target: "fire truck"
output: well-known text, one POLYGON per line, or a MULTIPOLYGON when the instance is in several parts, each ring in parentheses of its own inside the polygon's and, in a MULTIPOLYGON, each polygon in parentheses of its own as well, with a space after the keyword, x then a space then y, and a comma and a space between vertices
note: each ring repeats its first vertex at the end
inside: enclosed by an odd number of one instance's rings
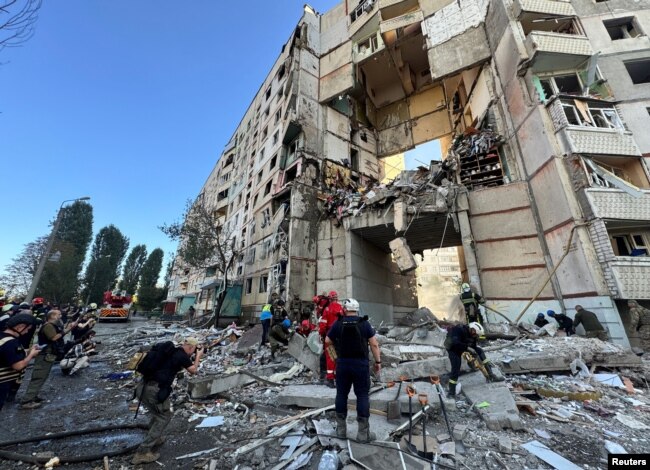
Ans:
POLYGON ((129 308, 128 306, 131 302, 131 296, 125 294, 126 292, 114 291, 116 292, 106 291, 103 296, 103 305, 98 314, 98 321, 116 321, 127 322, 129 318, 129 308))

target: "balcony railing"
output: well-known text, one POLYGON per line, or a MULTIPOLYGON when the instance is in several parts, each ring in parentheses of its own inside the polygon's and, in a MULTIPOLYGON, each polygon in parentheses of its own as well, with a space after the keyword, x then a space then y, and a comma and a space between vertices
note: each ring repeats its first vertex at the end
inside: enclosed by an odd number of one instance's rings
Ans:
POLYGON ((617 257, 609 263, 619 290, 620 297, 624 299, 650 299, 650 282, 647 281, 650 279, 650 257, 644 256, 639 257, 617 257))
POLYGON ((582 64, 593 54, 593 50, 587 37, 582 35, 567 34, 542 31, 531 31, 526 38, 526 48, 531 61, 531 67, 534 72, 549 72, 557 70, 561 70, 576 69, 582 64))
POLYGON ((640 151, 631 132, 627 131, 613 103, 599 100, 592 100, 579 97, 567 97, 563 95, 552 99, 548 102, 547 106, 556 130, 560 132, 560 136, 566 153, 581 154, 608 155, 641 156, 640 151))
POLYGON ((563 17, 569 17, 576 16, 575 10, 569 1, 555 0, 515 0, 513 7, 514 16, 518 18, 523 14, 527 13, 548 15, 547 16, 555 15, 563 17))
POLYGON ((594 213, 595 217, 606 219, 631 220, 650 220, 650 190, 639 190, 642 196, 636 197, 620 189, 608 188, 586 188, 585 193, 594 213))

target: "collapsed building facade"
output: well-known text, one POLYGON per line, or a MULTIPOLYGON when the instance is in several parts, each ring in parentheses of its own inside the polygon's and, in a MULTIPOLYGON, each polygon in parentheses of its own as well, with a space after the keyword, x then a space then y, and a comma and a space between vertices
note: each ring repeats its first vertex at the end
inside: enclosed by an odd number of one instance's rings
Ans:
POLYGON ((226 288, 234 299, 222 314, 255 318, 271 292, 279 292, 288 302, 296 295, 305 302, 321 291, 337 290, 340 297, 355 297, 376 323, 393 321, 418 307, 414 273, 408 265, 410 253, 432 248, 459 247, 462 275, 497 310, 514 319, 533 299, 524 316, 530 320, 541 308, 572 312, 577 303, 598 314, 615 342, 629 345, 625 329, 627 299, 650 301, 650 175, 646 159, 650 152, 650 48, 650 4, 631 0, 345 0, 321 15, 308 6, 199 193, 240 249, 228 287, 216 278, 216 269, 192 270, 176 262, 168 295, 180 311, 193 303, 198 310, 212 310, 217 290, 226 288), (445 160, 412 172, 405 172, 388 185, 379 184, 387 173, 386 158, 433 140, 439 140, 445 160))

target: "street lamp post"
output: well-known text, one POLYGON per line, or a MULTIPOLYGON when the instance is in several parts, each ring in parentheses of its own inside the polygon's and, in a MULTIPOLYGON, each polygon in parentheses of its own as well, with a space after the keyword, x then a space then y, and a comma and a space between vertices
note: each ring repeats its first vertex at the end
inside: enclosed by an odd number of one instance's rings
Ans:
POLYGON ((49 254, 52 248, 56 234, 58 230, 62 217, 62 209, 65 203, 72 202, 90 200, 88 196, 70 200, 66 200, 62 202, 58 210, 56 219, 52 230, 48 238, 46 248, 40 258, 39 263, 28 292, 24 301, 28 303, 31 303, 42 274, 46 263, 49 257, 49 254))

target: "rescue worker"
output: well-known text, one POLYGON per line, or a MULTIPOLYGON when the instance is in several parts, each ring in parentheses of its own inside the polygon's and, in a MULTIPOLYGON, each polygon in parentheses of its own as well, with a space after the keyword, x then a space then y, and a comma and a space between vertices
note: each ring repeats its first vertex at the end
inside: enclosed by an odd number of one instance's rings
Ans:
MULTIPOLYGON (((329 302, 322 315, 319 320, 319 333, 322 343, 325 344, 325 340, 328 332, 343 313, 343 309, 340 303, 338 303, 338 295, 336 291, 331 291, 328 296, 329 302)), ((335 375, 336 363, 334 357, 333 359, 325 346, 321 355, 320 366, 321 364, 321 380, 323 373, 323 367, 325 364, 325 384, 331 388, 335 388, 335 375)))
POLYGON ((558 329, 564 331, 568 337, 575 333, 573 326, 573 320, 565 314, 557 314, 552 310, 548 310, 547 315, 552 318, 555 319, 558 324, 558 329))
POLYGON ((376 439, 375 434, 370 432, 369 424, 370 408, 369 402, 370 372, 368 348, 370 347, 375 363, 374 369, 377 375, 381 370, 380 348, 374 330, 365 317, 359 317, 359 303, 354 299, 346 299, 343 306, 344 316, 334 323, 327 335, 325 342, 326 347, 334 345, 337 354, 336 369, 336 387, 337 391, 335 401, 337 433, 337 437, 345 440, 347 432, 346 418, 348 409, 347 404, 350 390, 353 386, 357 402, 357 416, 358 428, 357 441, 366 443, 376 439))
POLYGON ((293 298, 290 303, 291 321, 301 321, 302 306, 302 302, 298 294, 294 294, 293 298))
POLYGON ((39 354, 40 350, 38 345, 34 345, 26 354, 19 337, 27 333, 34 326, 34 318, 29 314, 16 314, 7 321, 5 329, 0 335, 0 411, 6 401, 14 401, 10 398, 14 396, 21 382, 24 371, 33 358, 39 354))
POLYGON ((263 346, 268 343, 270 327, 273 316, 271 309, 272 309, 272 305, 267 303, 267 304, 263 305, 261 314, 260 315, 260 319, 262 326, 263 331, 262 332, 262 338, 260 346, 263 346))
POLYGON ((496 381, 504 380, 495 374, 492 364, 483 351, 477 344, 479 337, 484 335, 484 328, 477 322, 473 322, 468 325, 464 324, 460 324, 455 326, 449 330, 445 343, 451 365, 451 371, 449 383, 448 394, 452 397, 456 395, 456 389, 462 361, 462 354, 467 351, 480 359, 485 367, 491 380, 496 381))
POLYGON ((463 305, 465 312, 467 324, 474 322, 477 322, 483 325, 484 321, 479 305, 485 304, 485 300, 477 293, 474 292, 468 283, 463 283, 461 287, 460 299, 463 305))
POLYGON ((272 327, 269 336, 271 348, 271 357, 275 360, 275 353, 282 345, 287 346, 292 333, 291 333, 290 329, 291 325, 291 321, 287 318, 282 321, 283 322, 277 324, 272 327))
POLYGON ((272 326, 280 323, 289 316, 284 307, 285 302, 280 296, 279 294, 275 292, 271 294, 271 310, 273 315, 272 322, 272 326))
POLYGON ((608 341, 608 335, 604 328, 598 319, 595 313, 584 309, 581 305, 576 305, 576 314, 573 321, 573 327, 574 331, 581 324, 585 330, 587 338, 597 338, 603 341, 608 341))
POLYGON ((327 293, 325 291, 324 293, 313 298, 314 304, 314 308, 316 315, 316 320, 320 319, 325 309, 330 303, 330 299, 327 293))
POLYGON ((45 346, 43 354, 39 355, 35 361, 30 380, 27 390, 21 401, 21 409, 32 409, 41 406, 42 399, 37 396, 48 377, 51 369, 55 361, 62 359, 65 353, 64 346, 65 346, 63 338, 68 332, 77 326, 78 322, 73 322, 64 327, 61 326, 59 322, 61 315, 60 310, 50 310, 47 314, 47 321, 38 332, 38 345, 45 346))
POLYGON ((174 380, 179 372, 184 369, 191 374, 196 374, 200 361, 204 351, 196 338, 188 337, 180 347, 176 347, 170 355, 161 363, 150 377, 145 376, 136 389, 136 396, 140 397, 141 402, 152 415, 148 432, 143 441, 138 448, 132 460, 133 465, 154 462, 159 458, 159 453, 154 450, 166 442, 163 434, 173 415, 169 398, 174 380))
POLYGON ((307 337, 308 337, 310 333, 316 329, 316 325, 312 324, 309 320, 306 319, 301 322, 300 326, 296 329, 296 332, 302 336, 307 337))
POLYGON ((635 300, 628 300, 627 304, 629 309, 630 320, 628 328, 628 337, 633 347, 641 346, 640 344, 641 340, 639 331, 641 326, 641 320, 645 315, 650 321, 650 310, 643 307, 635 300))
POLYGON ((548 324, 549 323, 546 319, 544 313, 539 312, 537 315, 534 325, 540 328, 541 328, 548 324))
POLYGON ((640 311, 640 315, 637 328, 641 344, 641 348, 645 351, 650 351, 650 310, 644 308, 640 311))
POLYGON ((38 317, 41 321, 45 321, 45 316, 48 310, 44 304, 44 299, 40 297, 37 297, 32 300, 31 310, 34 316, 38 317))

